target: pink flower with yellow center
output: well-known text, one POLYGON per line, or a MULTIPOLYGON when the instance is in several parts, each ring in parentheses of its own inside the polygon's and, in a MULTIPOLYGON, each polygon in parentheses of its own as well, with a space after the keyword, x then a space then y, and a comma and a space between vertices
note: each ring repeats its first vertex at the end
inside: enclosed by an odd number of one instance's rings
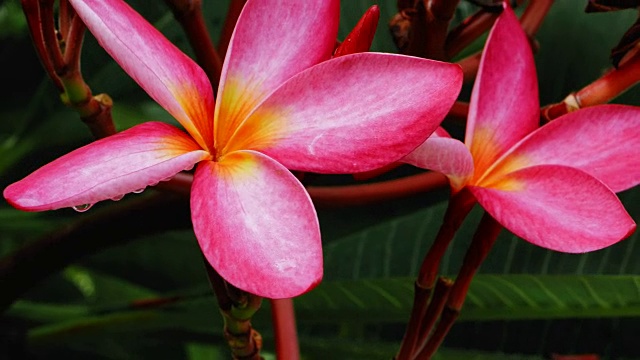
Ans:
POLYGON ((454 194, 466 188, 482 207, 507 229, 526 240, 543 247, 564 252, 586 252, 606 247, 630 235, 635 230, 635 224, 614 193, 640 184, 640 158, 637 153, 640 142, 640 108, 618 105, 603 105, 576 111, 563 116, 539 128, 539 109, 537 81, 532 53, 527 39, 512 10, 506 5, 488 38, 472 93, 464 145, 439 128, 424 144, 402 160, 416 166, 439 171, 448 176, 454 194))
POLYGON ((245 291, 270 298, 293 297, 314 287, 322 278, 322 254, 318 220, 311 201, 303 186, 287 169, 324 173, 353 173, 373 169, 402 158, 424 141, 434 131, 458 95, 462 80, 459 66, 392 54, 364 53, 330 59, 338 32, 339 0, 297 1, 248 0, 238 21, 225 60, 215 105, 212 88, 203 71, 122 0, 70 0, 76 11, 109 54, 155 100, 180 122, 187 133, 166 123, 148 122, 88 145, 58 159, 6 188, 3 195, 18 209, 36 211, 71 207, 116 198, 166 179, 197 164, 191 194, 192 221, 196 236, 207 260, 228 282, 245 291))

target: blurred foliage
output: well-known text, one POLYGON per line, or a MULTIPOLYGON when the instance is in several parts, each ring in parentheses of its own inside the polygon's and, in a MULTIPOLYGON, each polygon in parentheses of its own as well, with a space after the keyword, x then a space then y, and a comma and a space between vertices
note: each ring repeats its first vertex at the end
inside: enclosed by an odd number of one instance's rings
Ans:
MULTIPOLYGON (((191 231, 176 230, 155 236, 114 241, 117 245, 74 263, 33 286, 0 318, 0 358, 34 358, 132 359, 164 358, 197 360, 229 357, 222 335, 222 322, 204 272, 200 251, 191 231)), ((436 359, 542 359, 554 354, 594 353, 610 359, 640 358, 637 341, 640 305, 640 254, 638 233, 618 245, 593 253, 578 255, 554 253, 529 244, 504 231, 473 285, 460 321, 456 325, 436 359)), ((325 280, 321 286, 296 300, 303 359, 389 359, 398 347, 411 304, 412 279, 440 223, 447 193, 441 192, 388 203, 344 209, 319 209, 325 252, 325 280)), ((92 140, 89 133, 73 112, 64 108, 42 70, 26 32, 18 0, 0 2, 0 66, 3 70, 0 103, 0 184, 2 188, 62 154, 92 140)), ((609 66, 609 52, 637 17, 634 11, 584 14, 584 1, 557 1, 536 36, 541 48, 536 55, 542 104, 558 101, 594 80, 609 66)), ((106 92, 115 100, 114 117, 120 130, 148 120, 175 121, 157 105, 87 35, 83 55, 83 72, 95 93, 106 92)), ((0 254, 5 255, 57 229, 71 227, 89 215, 66 210, 43 213, 21 213, 2 201, 0 205, 0 254)), ((163 2, 133 0, 128 1, 175 43, 191 55, 188 43, 163 2)), ((476 208, 464 225, 443 262, 444 273, 455 275, 481 212, 476 208)), ((380 0, 381 22, 371 50, 395 52, 385 23, 395 12, 396 0, 380 0)), ((341 37, 345 36, 373 0, 342 0, 341 37)), ((227 9, 227 0, 208 0, 203 2, 208 24, 216 41, 227 9)), ((274 358, 268 303, 253 321, 265 338, 265 359, 274 358)), ((640 189, 631 189, 620 196, 636 222, 640 219, 640 189)), ((352 181, 347 177, 309 176, 311 184, 340 184, 352 181)), ((640 91, 633 89, 614 102, 640 105, 640 91)), ((129 195, 121 202, 106 202, 96 207, 116 210, 141 195, 129 195)), ((476 8, 462 1, 454 21, 460 21, 476 8)), ((401 168, 388 176, 398 176, 413 170, 401 168)), ((481 48, 482 39, 471 47, 481 48)))

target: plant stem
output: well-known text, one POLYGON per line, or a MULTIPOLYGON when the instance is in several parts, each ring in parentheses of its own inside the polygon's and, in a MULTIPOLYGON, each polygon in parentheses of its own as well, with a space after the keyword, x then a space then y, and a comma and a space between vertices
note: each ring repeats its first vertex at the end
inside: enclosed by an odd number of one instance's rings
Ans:
POLYGON ((475 203, 475 198, 465 188, 462 191, 452 197, 444 216, 443 222, 435 239, 431 247, 423 260, 418 277, 414 286, 415 292, 413 305, 406 332, 396 359, 399 360, 410 360, 417 347, 420 333, 421 325, 426 313, 430 297, 436 281, 440 262, 453 238, 465 218, 472 208, 475 203))
POLYGON ((434 290, 425 313, 421 321, 420 328, 418 331, 418 335, 414 350, 414 354, 422 348, 425 344, 427 339, 440 315, 442 312, 447 301, 451 288, 453 284, 453 280, 441 277, 437 281, 434 290))
MULTIPOLYGON (((410 196, 417 194, 445 188, 448 184, 447 178, 442 174, 435 172, 426 172, 420 174, 409 176, 403 178, 367 184, 361 184, 337 186, 310 186, 306 188, 316 206, 327 208, 353 206, 372 204, 410 196)), ((190 193, 190 188, 194 176, 187 173, 179 173, 172 180, 159 183, 156 188, 162 190, 177 193, 187 197, 190 193)))
POLYGON ((230 41, 234 29, 241 12, 247 0, 230 0, 228 10, 220 36, 218 47, 218 52, 221 58, 225 58, 230 41))
POLYGON ((541 111, 542 122, 547 122, 565 114, 582 108, 606 103, 623 93, 640 81, 640 55, 636 55, 624 63, 618 68, 612 68, 600 78, 578 91, 567 96, 562 102, 546 106, 541 111))
POLYGON ((195 53, 197 61, 202 67, 209 79, 215 93, 219 84, 222 67, 222 61, 212 41, 203 16, 202 9, 201 0, 165 0, 172 10, 175 18, 179 22, 186 34, 191 46, 195 53))
POLYGON ((271 299, 271 305, 273 326, 275 334, 276 355, 278 360, 298 360, 300 359, 297 333, 293 299, 271 299))
POLYGON ((40 8, 40 13, 41 29, 48 55, 52 62, 54 71, 58 75, 65 71, 65 65, 56 34, 53 9, 54 5, 54 0, 39 0, 40 8))
POLYGON ((457 26, 449 32, 446 39, 445 48, 445 55, 450 59, 456 55, 478 38, 484 33, 489 30, 499 15, 498 13, 490 12, 484 9, 481 9, 464 20, 457 26))
POLYGON ((472 280, 478 269, 489 253, 503 227, 489 214, 485 213, 475 233, 471 244, 465 256, 463 264, 457 276, 449 294, 446 307, 443 311, 439 322, 432 336, 427 342, 423 349, 417 356, 418 359, 428 359, 435 353, 449 331, 459 314, 465 299, 472 280))
POLYGON ((242 360, 261 360, 260 351, 262 347, 262 337, 251 325, 251 318, 260 307, 262 301, 261 297, 247 293, 236 288, 224 280, 210 264, 204 258, 204 263, 208 278, 218 302, 219 308, 224 321, 224 336, 231 350, 233 359, 242 360))
POLYGON ((56 74, 53 63, 49 55, 44 37, 41 29, 42 23, 38 0, 22 0, 22 6, 33 42, 38 56, 46 72, 53 81, 55 86, 60 93, 64 92, 64 86, 56 74))
MULTIPOLYGON (((533 36, 534 37, 551 6, 554 0, 532 0, 520 19, 523 29, 528 36, 531 47, 534 52, 539 48, 533 36)), ((463 73, 463 82, 468 83, 474 81, 476 75, 478 70, 482 54, 482 52, 480 51, 456 62, 456 63, 462 67, 463 73)))
POLYGON ((544 19, 545 18, 554 2, 554 0, 531 0, 520 19, 521 26, 525 32, 529 37, 533 37, 538 31, 544 19))
POLYGON ((60 94, 63 103, 77 111, 96 139, 114 134, 116 130, 111 115, 112 100, 105 94, 94 96, 82 77, 80 69, 80 56, 85 28, 83 23, 66 1, 60 2, 60 40, 56 34, 53 8, 54 0, 22 0, 22 4, 36 50, 47 73, 54 83, 60 94))
POLYGON ((427 28, 426 33, 427 37, 425 38, 426 52, 428 58, 439 60, 447 60, 448 58, 445 51, 445 46, 448 28, 457 7, 459 0, 431 0, 428 8, 427 9, 427 28))

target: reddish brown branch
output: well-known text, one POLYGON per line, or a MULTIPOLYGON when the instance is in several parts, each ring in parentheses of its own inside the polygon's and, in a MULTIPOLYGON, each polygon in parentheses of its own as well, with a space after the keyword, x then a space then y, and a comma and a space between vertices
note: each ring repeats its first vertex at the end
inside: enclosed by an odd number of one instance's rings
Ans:
POLYGON ((622 65, 618 68, 612 68, 606 74, 580 90, 567 96, 562 102, 546 106, 541 111, 542 122, 547 122, 565 114, 582 108, 606 103, 623 93, 640 81, 640 53, 622 65))
POLYGON ((458 26, 451 30, 447 36, 445 46, 445 53, 448 59, 452 58, 478 38, 484 33, 489 30, 497 18, 499 14, 481 9, 464 20, 458 26))
MULTIPOLYGON (((434 172, 427 172, 398 179, 368 184, 362 184, 338 186, 308 186, 307 190, 316 206, 327 208, 364 205, 402 198, 417 194, 445 188, 448 184, 448 180, 444 175, 434 172)), ((158 183, 157 188, 186 195, 190 194, 190 187, 194 176, 186 173, 179 173, 171 181, 158 183)))
POLYGON ((216 91, 220 80, 220 76, 222 69, 222 61, 212 41, 203 16, 202 9, 201 0, 164 0, 170 7, 177 21, 179 22, 186 34, 191 46, 195 53, 197 61, 200 64, 207 75, 213 87, 214 92, 216 91))
POLYGON ((276 354, 278 360, 299 360, 300 358, 296 324, 293 299, 273 299, 271 302, 272 317, 275 339, 276 354))
POLYGON ((221 58, 225 58, 230 41, 234 29, 241 12, 247 0, 231 0, 229 4, 228 10, 220 36, 218 47, 218 52, 221 58))

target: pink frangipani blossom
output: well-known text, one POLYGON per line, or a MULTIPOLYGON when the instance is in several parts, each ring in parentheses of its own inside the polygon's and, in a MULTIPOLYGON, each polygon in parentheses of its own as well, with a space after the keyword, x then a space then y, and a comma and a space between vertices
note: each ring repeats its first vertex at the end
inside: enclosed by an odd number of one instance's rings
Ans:
POLYGON ((403 160, 416 166, 439 171, 448 176, 454 194, 466 188, 484 209, 506 228, 526 240, 543 247, 559 251, 575 253, 601 249, 629 236, 635 230, 635 224, 614 193, 637 185, 640 181, 640 158, 637 153, 640 142, 640 108, 620 105, 602 105, 575 111, 539 128, 539 109, 537 81, 532 53, 525 34, 512 10, 507 5, 498 19, 488 38, 472 93, 464 145, 443 131, 436 131, 429 139, 403 160))
POLYGON ((322 279, 322 251, 317 216, 307 192, 288 169, 324 173, 353 173, 373 169, 402 158, 424 141, 435 130, 455 100, 463 78, 459 66, 399 55, 364 53, 331 58, 338 30, 339 1, 249 0, 238 21, 225 60, 216 102, 211 85, 202 70, 122 0, 69 0, 101 45, 153 99, 174 116, 187 132, 161 122, 147 122, 67 154, 6 188, 3 195, 15 208, 31 211, 49 210, 113 199, 166 179, 197 164, 191 194, 191 208, 194 231, 206 259, 230 284, 254 294, 272 298, 292 297, 309 290, 322 279))

